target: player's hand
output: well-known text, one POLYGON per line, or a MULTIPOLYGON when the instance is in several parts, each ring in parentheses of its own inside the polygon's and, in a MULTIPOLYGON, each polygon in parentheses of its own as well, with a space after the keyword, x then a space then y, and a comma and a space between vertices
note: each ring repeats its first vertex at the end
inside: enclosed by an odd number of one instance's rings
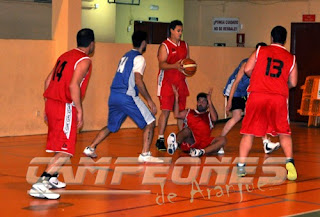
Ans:
POLYGON ((157 108, 155 104, 151 99, 149 102, 148 100, 148 105, 150 109, 152 114, 155 115, 156 115, 157 111, 157 108))
POLYGON ((183 70, 183 65, 181 63, 182 59, 178 60, 174 65, 176 66, 174 68, 179 70, 181 73, 184 69, 183 70))
POLYGON ((174 85, 172 85, 173 92, 175 96, 175 97, 179 97, 179 92, 178 91, 179 89, 174 85))
POLYGON ((47 125, 48 123, 48 119, 46 113, 44 111, 43 115, 44 121, 47 125))
POLYGON ((80 129, 83 125, 83 115, 82 111, 77 111, 77 128, 80 129))
POLYGON ((208 102, 211 102, 211 99, 213 88, 210 88, 208 92, 207 97, 208 102))

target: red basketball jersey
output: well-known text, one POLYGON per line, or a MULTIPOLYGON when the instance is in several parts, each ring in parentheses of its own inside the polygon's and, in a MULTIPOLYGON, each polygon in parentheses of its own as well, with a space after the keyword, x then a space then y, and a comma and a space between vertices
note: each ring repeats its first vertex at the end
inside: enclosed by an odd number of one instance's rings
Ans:
POLYGON ((210 137, 213 126, 210 116, 210 112, 200 113, 196 110, 189 109, 184 121, 185 126, 189 128, 192 132, 194 137, 196 140, 198 139, 210 137))
POLYGON ((288 83, 288 79, 291 72, 294 67, 295 63, 295 56, 288 52, 283 46, 276 44, 272 44, 268 46, 259 47, 256 52, 256 63, 251 76, 249 85, 248 92, 253 92, 266 93, 279 94, 284 96, 288 96, 289 92, 288 83))
MULTIPOLYGON (((166 96, 173 95, 172 88, 172 84, 173 84, 179 88, 179 94, 181 95, 188 96, 189 94, 188 88, 185 81, 186 78, 185 75, 178 70, 176 69, 170 69, 166 70, 159 70, 158 79, 158 96, 163 95, 161 96, 166 96)), ((188 53, 188 49, 187 45, 185 41, 179 41, 178 45, 173 42, 168 38, 161 44, 165 46, 168 55, 167 59, 167 63, 169 64, 173 64, 180 60, 182 60, 186 58, 188 53)))
MULTIPOLYGON (((48 87, 43 94, 45 98, 47 98, 63 102, 70 103, 72 102, 72 100, 69 88, 70 83, 73 76, 74 71, 78 63, 85 59, 90 59, 89 56, 79 49, 73 49, 63 54, 59 57, 53 70, 53 74, 52 79, 48 87)), ((92 65, 90 65, 88 72, 83 79, 81 83, 81 99, 84 96, 92 69, 92 65)))

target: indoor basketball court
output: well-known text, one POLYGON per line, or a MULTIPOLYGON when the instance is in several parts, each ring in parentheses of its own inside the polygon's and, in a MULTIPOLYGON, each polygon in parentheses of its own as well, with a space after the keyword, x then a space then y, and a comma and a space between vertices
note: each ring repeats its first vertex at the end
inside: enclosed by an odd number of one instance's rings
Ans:
MULTIPOLYGON (((284 155, 281 148, 268 156, 264 154, 261 140, 256 138, 249 157, 255 157, 251 164, 256 168, 252 175, 248 174, 245 178, 253 178, 252 183, 247 185, 243 184, 241 189, 237 183, 231 184, 232 169, 236 166, 233 162, 238 155, 239 144, 241 137, 239 133, 241 124, 237 124, 228 135, 228 140, 224 155, 203 156, 199 158, 192 158, 179 150, 172 156, 164 152, 158 152, 153 142, 151 149, 154 156, 163 157, 165 164, 138 163, 137 158, 141 148, 141 142, 142 132, 138 129, 122 129, 117 134, 113 134, 99 145, 97 150, 98 158, 92 160, 81 154, 83 150, 92 140, 97 132, 84 132, 79 134, 75 157, 61 169, 60 180, 67 182, 67 187, 63 190, 59 190, 61 197, 57 200, 36 199, 28 195, 33 179, 41 174, 48 159, 42 157, 53 157, 45 151, 46 135, 11 137, 4 137, 0 138, 2 158, 1 163, 1 182, 0 187, 3 194, 2 207, 2 216, 184 216, 239 216, 243 217, 254 216, 320 216, 319 182, 320 177, 318 172, 320 168, 318 142, 320 138, 319 128, 308 128, 305 123, 291 123, 294 145, 294 154, 298 176, 297 181, 290 181, 278 179, 279 184, 273 185, 262 185, 258 183, 261 177, 275 177, 275 170, 279 171, 280 177, 284 168, 284 164, 279 163, 284 155), (262 171, 262 166, 277 168, 272 172, 268 174, 262 171), (228 172, 219 174, 217 167, 228 172), (269 159, 277 159, 272 163, 267 163, 269 159)), ((214 136, 218 135, 225 123, 218 123, 213 131, 214 136)), ((168 126, 167 132, 176 131, 176 126, 168 126)))

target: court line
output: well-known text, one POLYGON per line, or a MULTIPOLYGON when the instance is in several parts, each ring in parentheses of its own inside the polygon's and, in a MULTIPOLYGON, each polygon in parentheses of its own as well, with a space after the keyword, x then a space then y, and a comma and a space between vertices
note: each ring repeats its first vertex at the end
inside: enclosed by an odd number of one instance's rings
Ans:
POLYGON ((209 213, 201 215, 196 215, 196 217, 199 217, 212 215, 219 214, 223 213, 236 211, 245 209, 249 209, 253 208, 260 207, 273 204, 285 202, 285 200, 281 201, 272 202, 258 205, 256 205, 251 206, 247 207, 237 208, 229 210, 225 210, 211 213, 209 213))
POLYGON ((308 211, 295 214, 283 216, 281 217, 299 217, 301 215, 312 213, 320 211, 320 209, 315 210, 309 211, 308 211))

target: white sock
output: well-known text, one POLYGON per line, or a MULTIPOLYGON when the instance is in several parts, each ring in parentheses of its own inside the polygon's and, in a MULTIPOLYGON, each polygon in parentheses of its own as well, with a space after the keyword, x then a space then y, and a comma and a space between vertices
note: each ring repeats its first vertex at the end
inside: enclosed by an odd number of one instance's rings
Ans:
POLYGON ((159 135, 158 138, 159 139, 163 138, 164 140, 164 135, 159 135))
POLYGON ((243 163, 238 163, 238 166, 241 167, 245 166, 245 164, 243 163))

